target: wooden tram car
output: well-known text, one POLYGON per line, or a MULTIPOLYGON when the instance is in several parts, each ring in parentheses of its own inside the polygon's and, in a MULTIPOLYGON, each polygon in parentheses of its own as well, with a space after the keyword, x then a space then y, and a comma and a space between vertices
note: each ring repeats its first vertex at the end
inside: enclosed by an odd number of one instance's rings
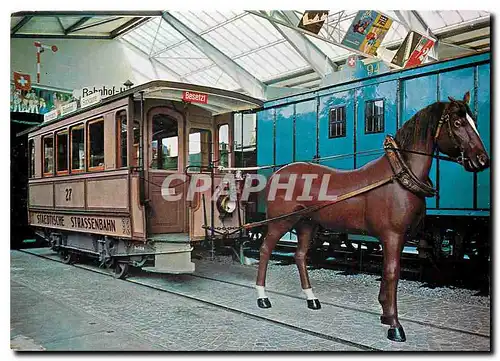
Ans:
POLYGON ((261 107, 262 101, 237 93, 218 89, 164 81, 152 81, 107 98, 62 117, 42 124, 28 131, 29 170, 28 203, 29 223, 58 251, 66 262, 71 262, 77 253, 82 253, 98 257, 102 264, 115 268, 116 277, 124 277, 130 264, 153 272, 182 273, 195 271, 191 259, 191 242, 204 239, 207 232, 203 227, 207 221, 215 226, 238 226, 237 217, 221 217, 220 207, 212 207, 211 196, 223 177, 212 165, 234 166, 234 153, 227 150, 233 147, 234 130, 233 117, 235 113, 261 107), (185 197, 189 182, 181 180, 193 176, 214 178, 214 187, 188 201, 185 197), (166 187, 163 182, 171 175, 180 176, 166 187), (165 192, 171 195, 180 195, 176 201, 164 200, 165 192))

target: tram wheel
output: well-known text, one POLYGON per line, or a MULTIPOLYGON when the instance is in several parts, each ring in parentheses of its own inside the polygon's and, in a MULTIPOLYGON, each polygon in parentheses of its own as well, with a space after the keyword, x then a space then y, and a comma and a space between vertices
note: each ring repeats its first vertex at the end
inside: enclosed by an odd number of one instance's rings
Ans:
POLYGON ((73 264, 75 261, 75 256, 73 253, 66 250, 61 250, 60 255, 60 256, 62 263, 67 264, 73 264))
POLYGON ((116 262, 114 268, 113 276, 117 279, 125 279, 128 273, 129 267, 128 263, 116 262))

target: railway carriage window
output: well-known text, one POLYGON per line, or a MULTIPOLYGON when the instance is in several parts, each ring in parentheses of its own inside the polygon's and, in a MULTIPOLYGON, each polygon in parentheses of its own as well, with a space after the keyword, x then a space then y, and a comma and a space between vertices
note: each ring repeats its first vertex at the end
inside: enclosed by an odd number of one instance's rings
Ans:
POLYGON ((43 144, 43 172, 44 176, 48 176, 53 175, 53 148, 54 144, 52 135, 50 136, 44 137, 42 142, 43 144))
POLYGON ((56 174, 66 174, 68 171, 68 131, 63 131, 56 133, 56 146, 57 150, 56 155, 56 174))
POLYGON ((131 167, 132 166, 139 166, 140 154, 140 123, 136 121, 134 121, 133 126, 133 143, 132 158, 130 162, 131 167))
POLYGON ((208 167, 210 162, 212 147, 211 130, 191 128, 189 136, 189 146, 188 165, 190 165, 189 171, 200 171, 207 170, 199 167, 208 167))
POLYGON ((228 167, 229 165, 229 128, 228 124, 224 124, 219 126, 218 130, 219 134, 218 140, 219 154, 219 160, 218 165, 225 166, 223 167, 228 167))
POLYGON ((88 127, 88 164, 89 170, 104 170, 104 122, 102 118, 100 120, 89 122, 88 127))
POLYGON ((28 144, 29 160, 29 178, 33 178, 35 174, 35 150, 34 141, 35 140, 31 139, 28 144))
POLYGON ((329 120, 329 138, 346 137, 346 106, 341 106, 330 109, 329 120))
POLYGON ((117 168, 127 167, 127 114, 125 110, 124 110, 117 113, 116 116, 117 126, 116 124, 117 130, 118 139, 117 143, 118 145, 117 154, 117 168))
POLYGON ((71 152, 71 171, 75 173, 84 171, 85 167, 85 161, 84 138, 84 126, 83 124, 71 128, 70 133, 71 131, 71 138, 70 142, 71 152))
POLYGON ((365 103, 365 134, 376 133, 384 133, 384 100, 372 100, 374 101, 369 101, 365 103))
POLYGON ((178 125, 176 120, 164 114, 158 114, 153 117, 152 142, 152 155, 151 168, 155 169, 176 170, 178 169, 178 125))

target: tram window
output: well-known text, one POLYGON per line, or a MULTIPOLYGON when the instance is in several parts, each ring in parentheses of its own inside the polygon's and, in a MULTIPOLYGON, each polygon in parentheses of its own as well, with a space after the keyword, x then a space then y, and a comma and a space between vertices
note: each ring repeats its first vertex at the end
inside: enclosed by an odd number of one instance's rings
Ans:
POLYGON ((329 138, 346 137, 346 106, 340 106, 330 109, 329 120, 329 138))
POLYGON ((35 175, 35 150, 34 141, 35 140, 31 139, 28 144, 29 160, 29 178, 33 178, 35 175))
POLYGON ((89 122, 88 127, 88 164, 89 170, 104 170, 104 122, 102 118, 100 120, 89 122))
POLYGON ((70 143, 71 145, 71 169, 72 173, 80 172, 84 171, 85 167, 85 161, 84 138, 84 127, 83 125, 84 124, 72 127, 70 131, 71 135, 70 143))
POLYGON ((139 163, 140 155, 140 123, 136 121, 134 121, 133 126, 133 143, 132 158, 130 162, 130 166, 134 166, 136 167, 140 165, 139 163))
POLYGON ((118 148, 117 151, 117 168, 127 167, 127 114, 125 110, 122 111, 119 111, 116 115, 117 139, 118 148))
POLYGON ((68 170, 68 131, 63 131, 56 133, 56 150, 57 148, 56 157, 56 174, 67 174, 68 170))
POLYGON ((212 143, 211 132, 210 130, 203 129, 191 128, 189 136, 189 146, 188 165, 190 165, 189 171, 201 171, 206 170, 206 167, 208 167, 211 160, 212 143))
POLYGON ((365 104, 365 134, 378 133, 384 133, 384 100, 374 100, 372 101, 367 101, 365 104))
POLYGON ((44 176, 48 176, 53 175, 53 139, 52 135, 50 136, 44 137, 42 142, 43 144, 43 172, 44 176))
POLYGON ((155 169, 178 170, 178 125, 176 120, 164 114, 158 114, 153 117, 152 142, 152 155, 151 168, 155 169))
POLYGON ((228 124, 224 124, 219 126, 218 130, 219 134, 218 141, 219 156, 219 160, 218 164, 222 166, 227 167, 229 166, 229 128, 228 124))

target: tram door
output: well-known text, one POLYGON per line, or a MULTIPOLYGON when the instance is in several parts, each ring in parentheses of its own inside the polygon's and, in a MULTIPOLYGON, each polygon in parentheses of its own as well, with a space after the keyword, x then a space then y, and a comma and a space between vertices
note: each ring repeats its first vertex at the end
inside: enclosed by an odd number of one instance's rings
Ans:
POLYGON ((182 178, 185 160, 184 153, 184 126, 182 116, 168 107, 152 108, 148 115, 149 154, 147 158, 148 164, 148 180, 147 184, 149 204, 148 223, 148 230, 149 234, 180 233, 187 232, 186 222, 187 218, 187 211, 185 195, 187 187, 182 178), (168 188, 164 189, 170 196, 182 195, 179 200, 166 200, 162 194, 162 185, 166 177, 178 175, 177 179, 173 179, 168 188))

